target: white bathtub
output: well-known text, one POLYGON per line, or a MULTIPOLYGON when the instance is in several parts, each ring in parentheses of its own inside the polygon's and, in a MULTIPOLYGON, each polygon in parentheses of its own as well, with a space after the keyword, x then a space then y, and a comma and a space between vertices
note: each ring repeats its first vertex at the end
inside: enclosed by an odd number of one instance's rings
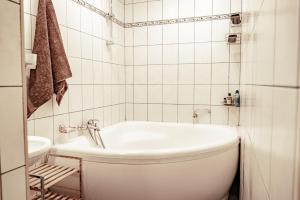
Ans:
POLYGON ((103 129, 101 133, 107 149, 103 150, 93 146, 87 135, 72 139, 69 143, 55 146, 53 150, 59 154, 78 156, 83 158, 83 180, 84 196, 86 200, 220 200, 227 199, 227 195, 237 170, 238 158, 238 147, 239 139, 235 129, 223 126, 209 125, 199 125, 164 123, 140 122, 125 122, 103 129))

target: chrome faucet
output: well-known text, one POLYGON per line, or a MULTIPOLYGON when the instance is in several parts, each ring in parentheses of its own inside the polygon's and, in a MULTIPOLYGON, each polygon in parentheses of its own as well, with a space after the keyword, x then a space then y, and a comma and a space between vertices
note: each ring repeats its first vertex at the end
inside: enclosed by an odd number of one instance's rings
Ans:
POLYGON ((98 127, 98 123, 99 121, 94 119, 90 119, 89 121, 88 119, 87 125, 87 129, 92 139, 95 143, 98 146, 102 146, 100 147, 105 148, 105 146, 100 133, 101 130, 99 126, 98 127))

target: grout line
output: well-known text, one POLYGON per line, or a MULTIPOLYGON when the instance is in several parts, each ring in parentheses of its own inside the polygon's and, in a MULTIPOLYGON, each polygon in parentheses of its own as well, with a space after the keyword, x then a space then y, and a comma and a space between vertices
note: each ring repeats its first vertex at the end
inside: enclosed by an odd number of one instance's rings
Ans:
MULTIPOLYGON (((211 50, 210 54, 211 58, 210 59, 210 76, 211 74, 210 79, 210 103, 209 108, 210 106, 210 111, 211 111, 209 116, 210 118, 210 125, 212 122, 212 104, 211 106, 212 102, 212 78, 213 74, 211 73, 213 73, 212 69, 213 65, 213 49, 212 51, 213 45, 212 39, 213 31, 213 22, 210 22, 210 34, 211 32, 210 37, 210 52, 211 50)), ((213 1, 215 0, 212 0, 211 3, 212 8, 211 13, 212 15, 213 13, 214 5, 213 7, 214 2, 213 1)))
POLYGON ((13 3, 19 5, 21 4, 19 3, 18 3, 12 0, 7 0, 8 2, 13 3))
POLYGON ((1 85, 0 88, 21 88, 24 86, 20 85, 1 85))
POLYGON ((9 173, 24 167, 27 165, 21 165, 21 166, 14 168, 4 172, 1 172, 1 176, 2 176, 9 173))
MULTIPOLYGON (((147 78, 146 82, 147 80, 147 97, 146 95, 147 101, 147 109, 146 107, 147 112, 145 113, 147 113, 147 117, 146 118, 148 122, 149 120, 149 83, 148 85, 149 81, 148 83, 149 79, 148 81, 149 67, 149 45, 148 47, 149 40, 148 29, 148 25, 147 27, 147 37, 146 35, 147 39, 147 59, 146 57, 147 61, 147 75, 146 80, 147 78)), ((148 0, 147 3, 147 7, 146 5, 147 13, 147 21, 149 17, 148 9, 149 5, 148 4, 148 0)))
POLYGON ((274 85, 258 84, 239 84, 242 86, 257 86, 264 87, 279 88, 294 89, 300 89, 300 86, 296 86, 280 85, 274 85))
MULTIPOLYGON (((192 32, 194 32, 193 45, 193 52, 194 50, 193 54, 194 60, 193 75, 194 73, 193 80, 194 78, 193 83, 194 87, 193 88, 193 113, 196 109, 195 106, 196 90, 196 73, 195 75, 196 69, 196 63, 195 65, 196 61, 196 22, 194 22, 193 27, 194 31, 192 32)), ((195 0, 193 1, 194 5, 194 12, 193 16, 195 16, 196 12, 196 5, 195 7, 196 2, 195 0)), ((196 119, 192 118, 192 122, 193 124, 197 124, 198 122, 197 123, 196 119)))
MULTIPOLYGON (((180 73, 179 68, 180 52, 179 47, 180 47, 178 43, 177 45, 177 65, 176 63, 177 67, 177 123, 179 123, 179 91, 180 93, 179 86, 179 71, 180 73)), ((177 23, 176 27, 177 25, 177 40, 179 44, 180 35, 179 37, 179 26, 177 23)), ((179 4, 179 0, 176 2, 178 2, 177 7, 178 5, 177 9, 178 13, 177 14, 177 18, 179 18, 179 8, 180 10, 179 4)))

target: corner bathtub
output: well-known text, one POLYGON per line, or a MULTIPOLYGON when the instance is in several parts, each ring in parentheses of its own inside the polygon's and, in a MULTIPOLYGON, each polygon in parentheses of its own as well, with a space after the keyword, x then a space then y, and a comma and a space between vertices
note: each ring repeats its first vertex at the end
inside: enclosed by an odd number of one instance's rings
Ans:
POLYGON ((102 129, 101 134, 107 149, 103 149, 94 146, 87 135, 77 137, 65 144, 57 145, 53 148, 54 152, 59 154, 82 157, 83 159, 83 182, 84 196, 86 200, 223 200, 227 199, 229 190, 236 173, 238 162, 238 149, 239 139, 235 129, 224 126, 210 125, 177 124, 169 123, 136 122, 125 122, 102 129))

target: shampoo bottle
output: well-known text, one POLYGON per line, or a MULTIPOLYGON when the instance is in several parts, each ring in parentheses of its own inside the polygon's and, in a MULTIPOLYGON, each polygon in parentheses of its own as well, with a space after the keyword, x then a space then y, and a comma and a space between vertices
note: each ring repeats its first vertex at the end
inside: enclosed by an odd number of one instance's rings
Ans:
POLYGON ((239 90, 236 90, 234 95, 235 97, 235 105, 236 107, 240 107, 240 97, 239 90))

